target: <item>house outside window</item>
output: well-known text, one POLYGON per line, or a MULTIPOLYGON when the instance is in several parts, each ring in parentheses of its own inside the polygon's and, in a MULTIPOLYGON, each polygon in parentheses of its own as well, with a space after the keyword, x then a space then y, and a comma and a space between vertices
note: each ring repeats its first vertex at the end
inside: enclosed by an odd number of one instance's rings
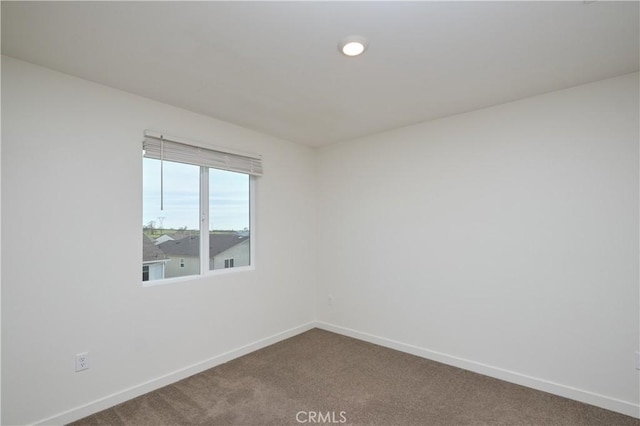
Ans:
POLYGON ((142 277, 142 282, 164 279, 165 275, 165 266, 169 259, 167 257, 156 245, 153 240, 152 240, 143 233, 143 254, 142 277))

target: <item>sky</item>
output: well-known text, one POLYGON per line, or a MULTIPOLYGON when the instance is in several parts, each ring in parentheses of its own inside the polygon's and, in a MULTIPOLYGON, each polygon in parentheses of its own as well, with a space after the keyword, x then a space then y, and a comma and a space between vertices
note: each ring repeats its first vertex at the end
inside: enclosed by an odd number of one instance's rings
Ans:
MULTIPOLYGON (((164 161, 163 171, 164 181, 164 209, 160 210, 160 160, 143 158, 143 227, 153 221, 156 228, 177 229, 185 226, 189 229, 199 229, 199 166, 164 161)), ((213 169, 209 169, 209 190, 210 230, 242 230, 250 227, 249 214, 249 176, 245 174, 213 169)))

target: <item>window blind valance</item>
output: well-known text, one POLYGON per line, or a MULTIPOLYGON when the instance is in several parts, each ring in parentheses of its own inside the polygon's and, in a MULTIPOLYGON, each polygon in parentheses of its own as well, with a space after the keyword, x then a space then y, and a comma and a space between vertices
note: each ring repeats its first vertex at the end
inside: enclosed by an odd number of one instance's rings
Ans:
POLYGON ((147 130, 144 134, 143 149, 143 157, 190 164, 224 170, 249 174, 255 176, 261 176, 263 172, 261 155, 257 155, 224 149, 211 149, 190 144, 177 138, 164 135, 160 133, 147 130))

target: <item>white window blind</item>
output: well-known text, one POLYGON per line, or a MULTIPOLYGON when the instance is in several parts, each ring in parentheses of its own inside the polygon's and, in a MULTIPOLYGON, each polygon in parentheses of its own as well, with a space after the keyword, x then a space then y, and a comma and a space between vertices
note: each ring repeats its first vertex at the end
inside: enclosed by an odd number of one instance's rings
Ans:
POLYGON ((147 130, 144 135, 143 147, 144 157, 156 159, 183 163, 248 174, 260 177, 263 173, 261 156, 256 154, 243 153, 222 148, 220 150, 200 147, 174 137, 167 136, 160 133, 147 130))

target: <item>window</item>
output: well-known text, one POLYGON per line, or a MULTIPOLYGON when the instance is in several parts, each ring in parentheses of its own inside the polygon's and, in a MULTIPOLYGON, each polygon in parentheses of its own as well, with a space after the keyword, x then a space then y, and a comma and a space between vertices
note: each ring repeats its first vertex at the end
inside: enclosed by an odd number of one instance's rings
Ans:
POLYGON ((149 266, 147 265, 143 265, 143 272, 142 281, 148 281, 149 279, 149 266))
POLYGON ((207 274, 219 269, 247 267, 252 265, 251 216, 253 177, 261 175, 261 161, 259 157, 206 149, 147 131, 143 147, 143 240, 143 260, 150 257, 148 251, 154 250, 154 260, 162 265, 163 273, 153 274, 143 264, 143 281, 149 281, 207 274))

